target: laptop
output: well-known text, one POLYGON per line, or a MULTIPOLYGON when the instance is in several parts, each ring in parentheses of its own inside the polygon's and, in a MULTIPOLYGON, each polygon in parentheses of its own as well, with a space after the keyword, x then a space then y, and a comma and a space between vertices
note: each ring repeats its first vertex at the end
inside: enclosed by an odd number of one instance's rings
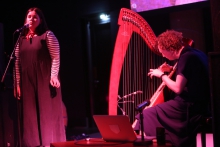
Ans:
POLYGON ((128 116, 122 115, 93 115, 94 120, 102 137, 104 141, 109 142, 134 142, 137 138, 136 134, 135 134, 130 122, 128 116))

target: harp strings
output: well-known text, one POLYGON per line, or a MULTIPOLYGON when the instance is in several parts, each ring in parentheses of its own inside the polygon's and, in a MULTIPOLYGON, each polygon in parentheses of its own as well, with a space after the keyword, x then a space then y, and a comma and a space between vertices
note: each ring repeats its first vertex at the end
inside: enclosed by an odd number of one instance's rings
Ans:
POLYGON ((151 97, 158 87, 161 82, 161 80, 156 78, 150 79, 147 75, 148 72, 150 68, 154 68, 155 66, 156 65, 162 62, 162 58, 151 51, 139 34, 134 32, 131 37, 126 54, 124 59, 124 63, 122 69, 121 81, 122 85, 120 85, 121 89, 122 89, 123 103, 123 109, 125 112, 125 114, 129 116, 131 122, 133 122, 134 118, 137 113, 134 108, 139 104, 146 100, 151 98, 151 97))

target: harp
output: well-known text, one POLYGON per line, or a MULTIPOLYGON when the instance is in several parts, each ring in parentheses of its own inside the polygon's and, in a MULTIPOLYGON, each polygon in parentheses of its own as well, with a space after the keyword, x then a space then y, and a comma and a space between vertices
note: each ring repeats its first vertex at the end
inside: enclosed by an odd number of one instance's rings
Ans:
POLYGON ((138 14, 126 8, 122 8, 120 12, 118 20, 119 28, 118 33, 115 44, 113 55, 110 75, 109 88, 109 115, 117 115, 118 113, 119 100, 122 99, 123 110, 127 111, 126 114, 130 116, 131 119, 133 114, 131 115, 128 113, 133 112, 133 107, 150 97, 154 92, 162 81, 159 79, 150 80, 146 75, 149 69, 153 67, 161 64, 165 59, 163 58, 158 50, 154 48, 156 39, 155 35, 149 24, 138 14))
POLYGON ((136 114, 134 110, 137 104, 139 104, 145 100, 151 99, 152 94, 154 98, 154 102, 151 106, 164 102, 164 97, 162 91, 165 86, 163 83, 161 85, 161 79, 156 78, 150 79, 147 75, 149 68, 156 68, 164 62, 171 63, 164 58, 163 58, 158 50, 154 48, 156 39, 155 35, 149 24, 138 14, 130 9, 122 8, 119 15, 118 22, 119 28, 115 44, 112 61, 111 69, 110 73, 109 90, 108 98, 109 100, 109 106, 108 111, 109 115, 115 115, 122 113, 129 116, 131 122, 133 122, 136 114))

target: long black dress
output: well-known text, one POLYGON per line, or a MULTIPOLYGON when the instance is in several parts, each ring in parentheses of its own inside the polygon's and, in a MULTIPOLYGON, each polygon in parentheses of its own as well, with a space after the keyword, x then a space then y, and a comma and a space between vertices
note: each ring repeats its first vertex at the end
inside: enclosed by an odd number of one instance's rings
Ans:
MULTIPOLYGON (((208 61, 207 56, 202 52, 198 50, 189 47, 185 47, 182 51, 177 65, 176 74, 182 74, 187 79, 187 83, 185 88, 181 94, 176 94, 175 98, 158 105, 143 110, 143 115, 144 131, 147 136, 156 136, 156 127, 161 127, 165 128, 166 140, 171 142, 175 147, 187 147, 195 145, 195 139, 199 125, 200 120, 204 114, 205 115, 209 113, 209 101, 210 103, 209 86, 208 61)), ((138 121, 137 125, 135 126, 134 130, 139 130, 139 126, 140 122, 138 121)), ((139 120, 139 114, 135 117, 139 120)))
POLYGON ((21 99, 22 103, 23 119, 23 128, 22 132, 23 136, 23 143, 22 147, 48 146, 49 146, 51 142, 60 142, 66 140, 65 131, 62 113, 62 105, 61 90, 60 88, 56 89, 50 86, 51 67, 51 57, 46 42, 47 32, 39 36, 34 37, 30 39, 22 38, 19 43, 20 69, 20 84, 22 95, 21 99))

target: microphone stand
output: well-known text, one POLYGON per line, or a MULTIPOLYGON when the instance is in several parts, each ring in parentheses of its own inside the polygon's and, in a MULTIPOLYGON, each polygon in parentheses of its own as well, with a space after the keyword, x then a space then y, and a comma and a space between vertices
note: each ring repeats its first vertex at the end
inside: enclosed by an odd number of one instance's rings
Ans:
POLYGON ((139 93, 144 93, 141 91, 137 91, 132 93, 122 96, 124 97, 120 97, 118 94, 118 101, 117 100, 118 105, 117 105, 120 110, 121 110, 123 115, 126 115, 125 111, 119 106, 119 103, 124 103, 122 104, 130 102, 134 103, 134 99, 133 96, 139 93), (129 100, 125 101, 124 99, 128 98, 129 97, 132 96, 132 100, 129 100), (119 102, 121 100, 123 100, 123 102, 119 102))
POLYGON ((150 101, 146 101, 140 104, 136 107, 136 110, 139 111, 140 119, 140 124, 141 136, 141 140, 137 140, 133 142, 135 143, 132 143, 136 146, 145 146, 151 144, 152 144, 152 140, 146 140, 144 137, 144 132, 143 117, 143 111, 144 107, 149 105, 150 103, 150 101))
MULTIPOLYGON (((17 102, 17 115, 18 127, 17 125, 18 129, 18 141, 19 147, 23 147, 21 145, 21 130, 20 126, 21 128, 20 123, 21 125, 20 121, 21 117, 20 107, 21 109, 20 103, 17 92, 17 85, 16 72, 16 68, 14 71, 14 78, 15 82, 14 83, 14 87, 16 91, 15 90, 17 102)), ((9 61, 7 65, 4 73, 1 80, 1 85, 3 85, 3 82, 5 78, 5 76, 8 70, 10 64, 12 60, 13 59, 16 57, 13 57, 15 52, 16 46, 17 46, 21 36, 21 31, 18 37, 17 41, 11 54, 10 57, 9 61)))
POLYGON ((14 49, 11 55, 8 63, 5 70, 3 75, 1 79, 1 89, 4 89, 4 80, 7 72, 12 59, 14 58, 12 57, 14 52, 14 49))

